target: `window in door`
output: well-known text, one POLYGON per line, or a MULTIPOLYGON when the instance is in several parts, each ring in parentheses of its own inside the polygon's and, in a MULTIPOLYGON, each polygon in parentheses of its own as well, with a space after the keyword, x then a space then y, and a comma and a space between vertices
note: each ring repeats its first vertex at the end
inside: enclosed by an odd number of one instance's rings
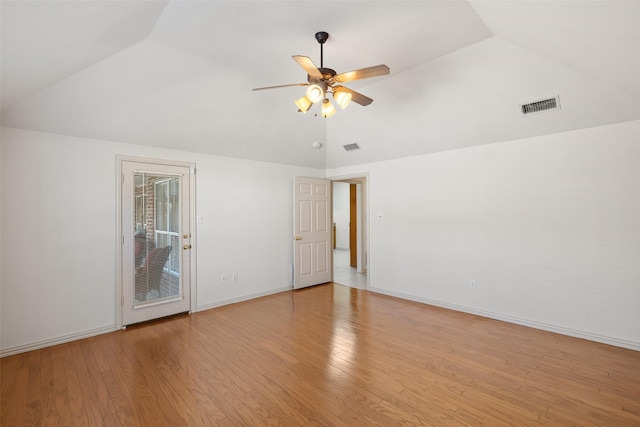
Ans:
MULTIPOLYGON (((166 180, 155 182, 154 189, 155 210, 154 229, 155 240, 158 247, 170 246, 175 248, 179 247, 180 241, 180 218, 179 181, 176 179, 166 179, 166 180)), ((170 255, 169 259, 164 269, 175 277, 180 275, 179 251, 173 251, 170 255)))

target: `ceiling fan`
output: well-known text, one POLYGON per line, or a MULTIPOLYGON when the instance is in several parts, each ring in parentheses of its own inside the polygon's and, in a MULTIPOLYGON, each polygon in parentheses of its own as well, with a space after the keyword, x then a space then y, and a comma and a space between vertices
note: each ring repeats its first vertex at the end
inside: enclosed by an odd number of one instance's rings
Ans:
POLYGON ((309 57, 300 55, 291 56, 304 70, 307 74, 307 83, 300 83, 254 88, 253 91, 294 86, 307 86, 306 95, 295 101, 300 112, 305 113, 317 102, 322 102, 321 115, 326 118, 333 115, 336 111, 327 96, 328 93, 332 93, 335 100, 343 110, 352 101, 364 106, 371 104, 374 100, 339 84, 342 83, 389 74, 390 68, 383 64, 338 74, 332 69, 323 67, 323 46, 329 37, 328 32, 316 32, 315 37, 320 45, 320 67, 317 67, 309 57))

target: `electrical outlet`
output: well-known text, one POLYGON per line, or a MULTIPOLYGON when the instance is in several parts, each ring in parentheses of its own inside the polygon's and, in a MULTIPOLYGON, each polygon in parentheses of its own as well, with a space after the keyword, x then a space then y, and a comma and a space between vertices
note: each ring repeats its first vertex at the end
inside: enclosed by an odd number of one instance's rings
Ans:
POLYGON ((227 279, 226 274, 222 274, 220 277, 220 281, 222 282, 226 282, 227 279))
POLYGON ((470 280, 469 283, 469 288, 472 289, 476 289, 476 281, 474 280, 470 280))
POLYGON ((232 280, 234 281, 238 281, 238 273, 233 273, 232 280))

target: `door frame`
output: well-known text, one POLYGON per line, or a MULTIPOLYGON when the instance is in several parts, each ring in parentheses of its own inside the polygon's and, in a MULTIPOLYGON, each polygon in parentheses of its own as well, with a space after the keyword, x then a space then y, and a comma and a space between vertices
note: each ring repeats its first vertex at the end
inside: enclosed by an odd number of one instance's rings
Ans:
MULTIPOLYGON (((359 213, 358 218, 359 220, 357 226, 361 233, 358 243, 360 249, 358 252, 359 264, 358 272, 366 272, 366 287, 368 290, 370 286, 369 261, 371 259, 370 252, 369 237, 370 233, 369 226, 370 223, 369 218, 369 172, 360 172, 351 174, 331 176, 327 177, 331 182, 344 182, 348 183, 361 184, 362 192, 360 200, 357 207, 359 213)), ((333 274, 333 250, 332 252, 332 276, 333 274)), ((331 213, 333 214, 333 208, 331 213)))
POLYGON ((119 329, 123 328, 123 308, 122 304, 123 298, 123 268, 122 263, 124 227, 121 214, 123 190, 122 186, 123 162, 145 163, 151 165, 157 165, 187 167, 190 171, 189 178, 189 217, 191 237, 191 251, 189 271, 190 281, 190 312, 197 312, 197 281, 196 277, 197 243, 196 202, 195 180, 196 166, 194 162, 175 161, 143 157, 120 155, 116 156, 117 161, 116 186, 117 190, 116 199, 116 216, 117 222, 116 245, 116 298, 115 305, 116 309, 115 324, 115 328, 119 329))
POLYGON ((350 267, 356 267, 361 273, 362 265, 358 261, 358 257, 362 246, 359 242, 358 235, 361 234, 360 223, 359 218, 361 214, 361 209, 358 208, 358 187, 362 188, 362 183, 349 183, 349 235, 350 267))

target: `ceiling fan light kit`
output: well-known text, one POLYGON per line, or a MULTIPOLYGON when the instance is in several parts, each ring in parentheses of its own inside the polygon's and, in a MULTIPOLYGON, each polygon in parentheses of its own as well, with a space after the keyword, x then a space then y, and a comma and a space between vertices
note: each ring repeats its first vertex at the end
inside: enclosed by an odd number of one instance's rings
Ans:
POLYGON ((327 93, 332 93, 334 99, 341 109, 345 109, 352 101, 364 106, 371 104, 374 100, 357 92, 340 85, 335 84, 390 74, 390 68, 383 64, 339 74, 332 69, 323 67, 323 46, 329 37, 328 33, 321 31, 314 35, 320 46, 320 54, 321 64, 318 68, 309 57, 298 55, 291 56, 307 73, 307 83, 301 83, 255 88, 254 91, 260 90, 294 86, 308 86, 304 96, 294 101, 300 112, 305 113, 315 104, 321 102, 321 115, 326 118, 335 114, 336 109, 327 97, 327 93))

